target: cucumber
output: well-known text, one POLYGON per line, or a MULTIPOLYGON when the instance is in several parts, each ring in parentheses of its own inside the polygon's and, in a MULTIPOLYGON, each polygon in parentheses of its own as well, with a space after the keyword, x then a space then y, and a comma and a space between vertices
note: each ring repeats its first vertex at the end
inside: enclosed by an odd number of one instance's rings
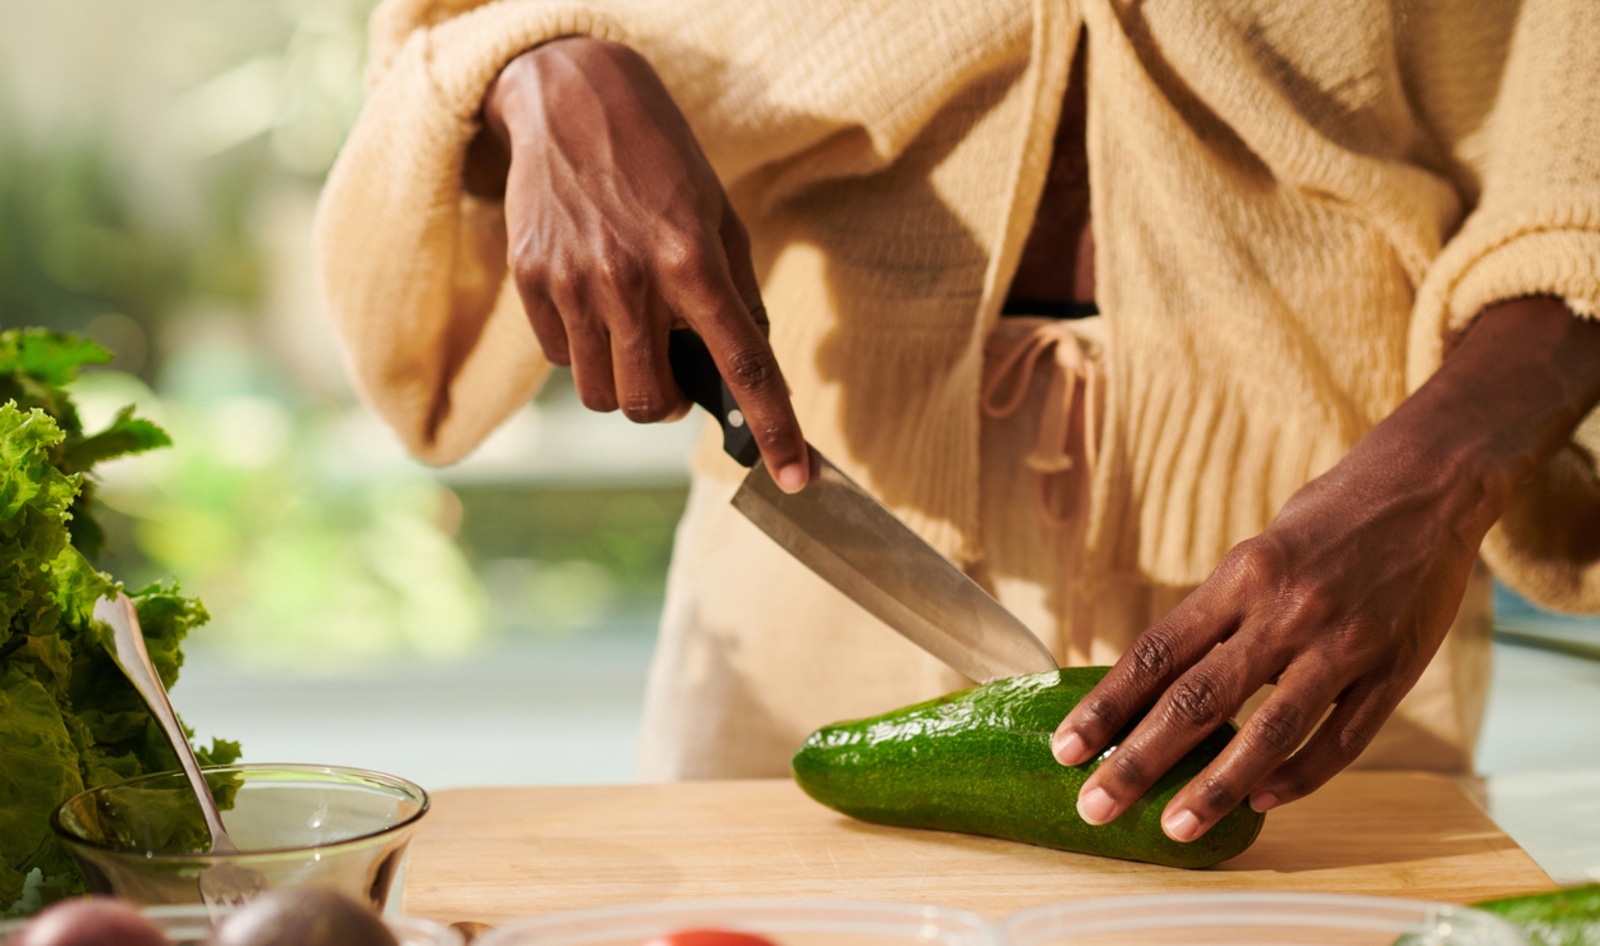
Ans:
POLYGON ((791 759, 795 781, 812 798, 851 817, 878 824, 983 835, 1057 849, 1182 868, 1207 867, 1242 853, 1258 836, 1265 817, 1241 803, 1201 838, 1191 843, 1172 842, 1161 830, 1160 818, 1168 801, 1224 748, 1236 730, 1230 723, 1205 738, 1114 823, 1093 827, 1080 819, 1074 804, 1079 790, 1100 759, 1075 767, 1063 767, 1051 756, 1050 739, 1059 722, 1104 676, 1109 667, 1076 668, 1000 680, 872 718, 830 725, 813 733, 791 759))
POLYGON ((1600 884, 1590 884, 1549 893, 1498 899, 1474 904, 1475 908, 1499 915, 1518 928, 1532 946, 1600 946, 1600 884))

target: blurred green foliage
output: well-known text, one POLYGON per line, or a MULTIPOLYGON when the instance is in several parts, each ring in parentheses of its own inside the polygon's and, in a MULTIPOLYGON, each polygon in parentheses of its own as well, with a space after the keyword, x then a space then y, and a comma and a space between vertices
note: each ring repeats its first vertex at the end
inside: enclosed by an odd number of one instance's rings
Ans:
POLYGON ((496 627, 566 634, 612 621, 659 613, 676 524, 687 500, 687 484, 613 486, 577 485, 537 489, 521 483, 457 486, 462 509, 461 539, 473 554, 488 589, 496 627))
POLYGON ((86 374, 75 393, 100 424, 130 401, 173 433, 174 447, 163 455, 109 466, 97 494, 105 500, 106 566, 135 581, 177 578, 206 601, 214 620, 192 640, 254 663, 337 672, 382 657, 460 655, 499 633, 569 633, 651 617, 659 610, 667 560, 687 486, 510 482, 448 486, 433 471, 393 458, 377 464, 352 459, 351 418, 362 410, 341 386, 285 362, 286 346, 332 344, 304 333, 304 317, 315 304, 306 273, 304 213, 363 100, 365 20, 376 0, 61 0, 60 5, 0 7, 0 114, 0 327, 35 325, 92 336, 117 354, 110 370, 86 374))
POLYGON ((481 644, 487 613, 482 588, 449 531, 454 518, 454 498, 421 468, 398 468, 380 477, 345 478, 336 467, 337 438, 328 436, 325 418, 277 380, 271 364, 251 350, 214 342, 176 353, 162 374, 177 378, 159 397, 131 376, 110 372, 87 375, 73 388, 86 414, 131 401, 158 418, 174 437, 171 451, 107 476, 100 496, 127 520, 107 534, 113 545, 133 540, 139 560, 122 562, 129 570, 182 576, 186 587, 206 600, 216 619, 195 640, 255 665, 324 674, 348 671, 377 659, 409 654, 450 658, 481 644))
MULTIPOLYGON (((38 141, 23 136, 21 124, 4 120, 5 109, 0 108, 0 327, 40 326, 56 330, 91 333, 97 320, 120 315, 154 336, 170 316, 198 297, 221 298, 248 308, 262 293, 262 255, 245 222, 249 192, 238 169, 195 183, 206 190, 207 218, 196 232, 154 222, 154 215, 141 207, 122 163, 105 140, 65 133, 38 141)), ((141 357, 141 368, 148 377, 155 367, 141 357)))

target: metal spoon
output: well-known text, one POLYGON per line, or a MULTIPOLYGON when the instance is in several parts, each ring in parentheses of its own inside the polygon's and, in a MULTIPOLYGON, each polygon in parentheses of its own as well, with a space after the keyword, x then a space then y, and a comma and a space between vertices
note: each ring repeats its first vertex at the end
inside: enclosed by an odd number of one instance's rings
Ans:
MULTIPOLYGON (((113 658, 143 698, 172 746, 194 793, 211 837, 210 854, 229 855, 240 853, 224 827, 219 810, 161 681, 150 660, 135 609, 127 596, 120 592, 114 597, 103 597, 96 602, 92 616, 112 628, 113 658)), ((269 889, 264 875, 255 870, 224 862, 213 864, 202 871, 198 881, 200 893, 213 920, 269 889)))

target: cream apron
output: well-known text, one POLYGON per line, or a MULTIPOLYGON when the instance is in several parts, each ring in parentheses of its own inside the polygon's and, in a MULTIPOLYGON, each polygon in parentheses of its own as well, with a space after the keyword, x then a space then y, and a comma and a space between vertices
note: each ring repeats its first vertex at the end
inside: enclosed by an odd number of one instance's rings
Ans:
MULTIPOLYGON (((970 685, 811 574, 728 505, 736 484, 697 475, 676 540, 659 640, 648 683, 638 776, 642 780, 785 776, 790 755, 811 730, 830 722, 873 715, 970 685)), ((1059 320, 1002 318, 986 345, 981 465, 983 558, 971 573, 1043 640, 1063 666, 1112 663, 1130 642, 1193 589, 1152 584, 1138 576, 1114 576, 1097 584, 1093 596, 1078 593, 1086 492, 1100 405, 1102 319, 1059 320)), ((1469 772, 1489 682, 1492 583, 1481 564, 1474 572, 1454 624, 1438 655, 1356 766, 1469 772)))

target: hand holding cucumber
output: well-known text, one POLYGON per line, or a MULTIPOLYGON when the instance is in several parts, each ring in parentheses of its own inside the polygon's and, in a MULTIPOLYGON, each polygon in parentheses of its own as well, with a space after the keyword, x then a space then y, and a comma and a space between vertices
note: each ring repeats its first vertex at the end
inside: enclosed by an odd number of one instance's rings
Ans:
POLYGON ((1330 470, 1295 493, 1264 533, 1235 547, 1203 585, 1134 643, 1110 672, 1063 720, 1051 745, 1059 762, 1073 766, 1094 757, 1145 707, 1153 708, 1084 784, 1077 798, 1080 815, 1093 825, 1114 821, 1189 750, 1224 723, 1265 683, 1278 685, 1221 754, 1170 800, 1161 827, 1175 841, 1193 841, 1245 798, 1260 812, 1308 795, 1357 758, 1422 673, 1452 623, 1481 542, 1521 482, 1560 446, 1600 399, 1600 325, 1577 319, 1556 299, 1529 298, 1489 307, 1467 331, 1442 368, 1330 470))

